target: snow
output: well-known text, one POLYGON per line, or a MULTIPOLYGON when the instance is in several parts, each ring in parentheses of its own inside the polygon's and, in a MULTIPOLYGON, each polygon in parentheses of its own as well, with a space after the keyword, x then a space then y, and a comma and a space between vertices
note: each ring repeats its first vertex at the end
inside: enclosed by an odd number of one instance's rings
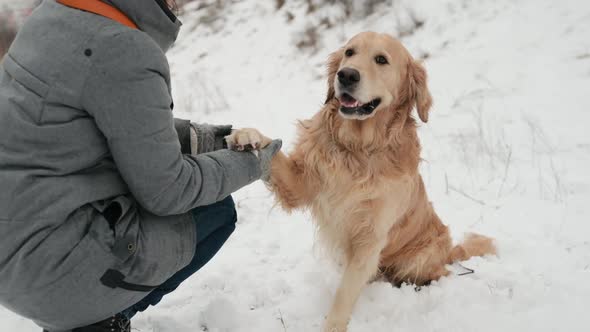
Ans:
POLYGON ((12 10, 23 10, 30 7, 36 0, 18 0, 20 1, 16 2, 13 0, 0 0, 0 9, 5 10, 7 9, 12 10))
MULTIPOLYGON (((342 8, 322 8, 318 13, 304 16, 303 0, 290 1, 277 13, 274 1, 243 0, 223 9, 192 5, 183 18, 185 25, 179 41, 169 54, 174 80, 177 116, 208 123, 232 123, 236 126, 256 127, 269 136, 284 138, 286 151, 292 146, 295 120, 309 117, 321 108, 325 91, 324 62, 328 54, 357 32, 371 30, 398 33, 412 27, 412 16, 426 23, 402 41, 415 56, 429 55, 425 62, 435 103, 429 123, 420 127, 424 161, 421 170, 435 208, 458 241, 465 232, 474 231, 495 237, 500 251, 497 257, 474 258, 463 264, 477 272, 473 275, 446 277, 417 293, 411 285, 397 289, 383 282, 372 283, 363 292, 350 322, 350 331, 422 331, 426 332, 519 331, 587 331, 590 319, 585 310, 590 304, 590 209, 590 140, 586 121, 590 120, 590 1, 506 0, 472 2, 457 0, 425 1, 396 1, 364 19, 357 17, 319 30, 317 49, 299 49, 294 46, 307 26, 326 17, 342 17, 342 8), (295 16, 289 22, 287 11, 295 16)), ((190 331, 231 332, 254 331, 318 331, 329 308, 340 275, 337 268, 314 248, 314 227, 306 213, 285 214, 275 206, 272 197, 260 183, 235 193, 240 218, 236 232, 216 258, 158 306, 135 318, 133 328, 145 332, 190 331)), ((39 331, 34 325, 0 308, 0 331, 39 331)))

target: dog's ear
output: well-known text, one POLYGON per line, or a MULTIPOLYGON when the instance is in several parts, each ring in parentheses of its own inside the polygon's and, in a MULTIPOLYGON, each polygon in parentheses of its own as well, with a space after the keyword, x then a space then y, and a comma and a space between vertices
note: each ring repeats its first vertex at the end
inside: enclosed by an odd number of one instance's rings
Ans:
POLYGON ((335 78, 338 71, 343 58, 343 49, 339 49, 331 54, 328 59, 327 65, 328 79, 328 90, 326 98, 325 104, 328 104, 335 96, 335 90, 334 88, 335 78))
POLYGON ((427 82, 427 74, 425 69, 421 63, 411 60, 408 66, 408 84, 409 100, 411 104, 415 103, 418 114, 420 118, 424 123, 428 122, 430 109, 432 105, 432 99, 427 82))

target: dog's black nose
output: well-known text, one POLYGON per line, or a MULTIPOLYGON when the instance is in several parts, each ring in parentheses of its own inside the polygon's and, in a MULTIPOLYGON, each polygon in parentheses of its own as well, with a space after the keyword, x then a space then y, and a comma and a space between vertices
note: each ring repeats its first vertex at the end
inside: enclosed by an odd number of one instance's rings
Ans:
POLYGON ((360 74, 358 70, 350 68, 342 68, 338 73, 338 79, 341 84, 346 87, 348 87, 352 86, 360 81, 360 74))

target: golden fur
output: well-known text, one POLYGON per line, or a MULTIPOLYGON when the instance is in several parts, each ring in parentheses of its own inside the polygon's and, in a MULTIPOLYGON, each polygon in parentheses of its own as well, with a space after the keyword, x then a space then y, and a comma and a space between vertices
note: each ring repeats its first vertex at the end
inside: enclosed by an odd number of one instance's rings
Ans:
POLYGON ((270 187, 282 207, 287 210, 306 208, 310 210, 317 225, 320 243, 341 251, 345 260, 345 271, 325 326, 325 331, 346 331, 349 318, 362 288, 379 273, 395 284, 406 282, 422 285, 450 274, 444 265, 473 256, 496 253, 491 238, 473 234, 468 236, 465 243, 454 247, 447 228, 438 217, 428 199, 422 179, 418 171, 421 149, 416 129, 417 124, 411 114, 415 107, 422 122, 427 122, 432 99, 427 86, 427 75, 422 65, 415 61, 398 41, 389 36, 373 33, 362 33, 351 40, 346 47, 332 54, 328 64, 328 92, 325 107, 311 119, 299 123, 299 137, 294 149, 288 156, 280 152, 272 163, 270 187), (345 66, 357 69, 367 83, 361 88, 366 95, 381 97, 385 102, 369 117, 360 120, 344 118, 339 112, 340 104, 335 87, 337 72, 345 66), (373 56, 379 52, 386 55, 390 65, 380 66, 372 63, 373 56), (349 57, 344 55, 347 48, 354 48, 356 56, 349 57))

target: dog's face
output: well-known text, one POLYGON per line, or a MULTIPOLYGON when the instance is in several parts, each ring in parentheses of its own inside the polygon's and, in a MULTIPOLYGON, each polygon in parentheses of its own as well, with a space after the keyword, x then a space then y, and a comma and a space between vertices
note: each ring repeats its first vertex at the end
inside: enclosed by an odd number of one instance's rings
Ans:
POLYGON ((340 102, 339 114, 346 119, 364 120, 373 116, 378 112, 388 109, 394 104, 401 104, 407 99, 413 99, 418 106, 420 117, 426 122, 428 118, 427 114, 431 99, 426 86, 426 74, 422 66, 414 61, 410 54, 399 41, 388 35, 371 32, 363 32, 352 38, 343 48, 332 54, 329 65, 329 89, 328 100, 335 98, 340 102), (421 112, 420 103, 429 105, 421 112))

